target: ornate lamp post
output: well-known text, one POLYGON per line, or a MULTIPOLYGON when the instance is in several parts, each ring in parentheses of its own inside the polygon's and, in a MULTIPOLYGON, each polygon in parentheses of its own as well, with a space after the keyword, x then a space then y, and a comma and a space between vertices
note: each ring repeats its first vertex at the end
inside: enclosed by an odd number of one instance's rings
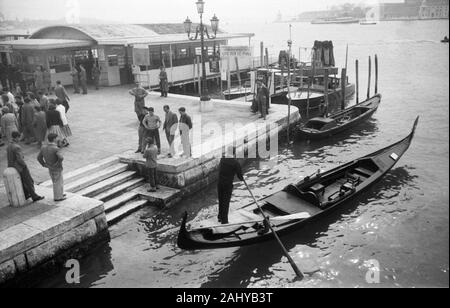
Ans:
POLYGON ((205 61, 207 57, 207 53, 205 51, 205 37, 208 39, 212 39, 216 38, 219 23, 219 19, 215 15, 211 20, 211 25, 214 35, 209 35, 207 27, 204 26, 203 21, 204 6, 205 2, 203 0, 199 0, 196 2, 198 14, 200 15, 200 25, 196 29, 196 33, 194 37, 191 37, 191 31, 192 23, 188 16, 184 23, 184 27, 189 39, 193 41, 198 39, 200 33, 201 47, 202 68, 201 89, 202 87, 201 100, 203 102, 211 101, 208 93, 206 73, 206 65, 205 61))

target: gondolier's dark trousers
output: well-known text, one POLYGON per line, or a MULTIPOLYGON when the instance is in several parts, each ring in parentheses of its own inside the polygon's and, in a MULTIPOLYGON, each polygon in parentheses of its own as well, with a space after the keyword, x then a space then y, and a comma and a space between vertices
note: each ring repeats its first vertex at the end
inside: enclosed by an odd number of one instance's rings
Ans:
POLYGON ((219 181, 218 188, 219 209, 219 213, 218 217, 219 221, 223 224, 228 224, 228 219, 229 207, 232 194, 233 190, 233 183, 220 183, 219 181))

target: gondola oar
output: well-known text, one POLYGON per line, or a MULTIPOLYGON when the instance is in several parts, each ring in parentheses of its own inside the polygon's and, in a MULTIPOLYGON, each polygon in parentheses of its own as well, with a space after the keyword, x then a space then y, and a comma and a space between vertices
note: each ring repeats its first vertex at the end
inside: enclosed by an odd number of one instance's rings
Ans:
POLYGON ((266 224, 269 227, 282 250, 285 255, 290 263, 294 271, 299 279, 303 279, 304 275, 297 266, 291 257, 281 241, 278 235, 275 231, 270 223, 268 218, 267 217, 264 213, 257 200, 253 194, 245 179, 244 178, 244 183, 251 195, 260 212, 263 217, 266 224))
MULTIPOLYGON (((300 212, 302 213, 298 213, 290 215, 280 216, 276 216, 270 219, 270 221, 275 222, 285 222, 310 218, 312 216, 308 213, 306 212, 300 212)), ((213 225, 199 226, 202 228, 214 229, 221 228, 228 228, 233 226, 244 225, 256 224, 259 223, 264 222, 264 218, 259 220, 252 220, 246 221, 227 224, 213 225)))

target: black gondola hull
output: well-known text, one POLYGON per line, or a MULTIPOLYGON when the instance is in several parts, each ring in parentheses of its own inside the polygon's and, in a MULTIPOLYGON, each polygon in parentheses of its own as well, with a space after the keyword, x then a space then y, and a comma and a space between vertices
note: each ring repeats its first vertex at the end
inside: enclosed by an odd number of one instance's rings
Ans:
MULTIPOLYGON (((412 131, 406 138, 392 145, 326 172, 314 178, 308 177, 295 184, 298 189, 302 189, 313 184, 323 183, 341 174, 346 173, 359 167, 373 165, 373 173, 352 191, 335 202, 328 198, 324 201, 329 201, 322 204, 324 207, 320 209, 316 209, 311 217, 299 220, 278 224, 274 229, 278 235, 282 236, 290 233, 318 220, 331 212, 345 207, 349 202, 359 195, 363 193, 374 184, 383 178, 384 175, 391 170, 407 150, 410 145, 414 135, 418 121, 417 118, 412 131)), ((187 221, 187 214, 185 214, 178 236, 178 246, 183 249, 189 250, 225 248, 243 246, 269 241, 275 239, 271 232, 260 235, 257 232, 239 233, 246 238, 239 238, 238 234, 225 233, 215 235, 216 238, 206 236, 204 232, 207 228, 196 229, 188 231, 186 227, 187 221)), ((268 203, 270 198, 278 194, 278 192, 260 201, 268 203)), ((249 204, 241 209, 251 209, 249 204)), ((242 223, 243 226, 248 226, 250 223, 242 223)), ((287 186, 282 192, 287 191, 287 186)))

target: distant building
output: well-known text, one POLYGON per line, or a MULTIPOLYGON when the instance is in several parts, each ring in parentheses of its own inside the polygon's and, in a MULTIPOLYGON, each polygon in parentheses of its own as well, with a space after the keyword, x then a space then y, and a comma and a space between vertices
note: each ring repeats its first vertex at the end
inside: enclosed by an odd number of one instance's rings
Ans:
POLYGON ((421 5, 420 7, 419 14, 419 18, 422 19, 448 19, 449 17, 449 0, 424 0, 421 5))
POLYGON ((380 4, 380 16, 381 20, 402 20, 425 19, 437 19, 448 18, 449 0, 406 0, 402 3, 386 3, 380 4))
POLYGON ((398 20, 419 19, 419 12, 422 0, 406 0, 402 3, 384 3, 380 4, 380 20, 398 20))

